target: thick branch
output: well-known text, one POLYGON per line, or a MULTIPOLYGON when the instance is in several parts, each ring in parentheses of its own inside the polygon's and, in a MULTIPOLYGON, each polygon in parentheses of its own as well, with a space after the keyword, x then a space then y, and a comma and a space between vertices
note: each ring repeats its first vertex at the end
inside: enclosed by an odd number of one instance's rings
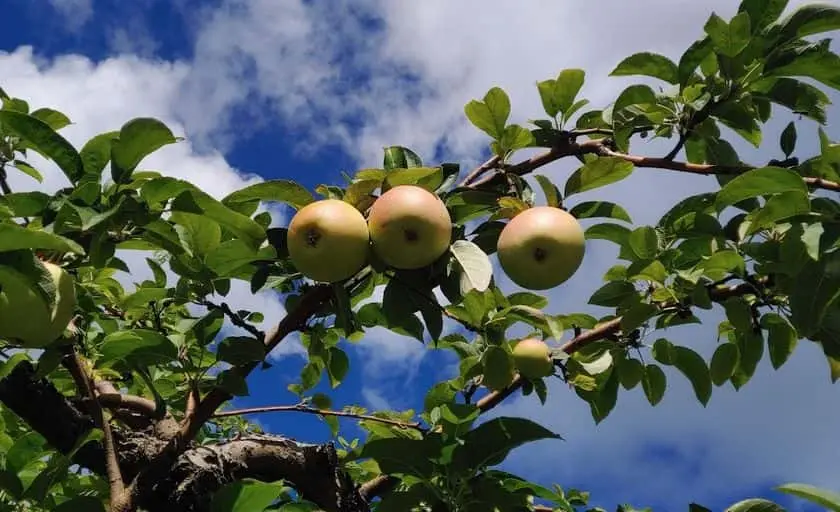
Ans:
POLYGON ((216 412, 212 417, 224 417, 273 412, 295 412, 326 416, 344 417, 367 421, 377 422, 406 429, 412 429, 420 431, 426 431, 418 422, 406 422, 379 417, 371 415, 353 413, 345 411, 340 411, 320 409, 299 405, 288 405, 286 406, 270 406, 247 408, 216 412))
POLYGON ((264 435, 251 435, 221 444, 200 446, 186 451, 179 456, 164 479, 155 483, 152 494, 145 494, 140 506, 149 510, 168 510, 174 512, 195 512, 209 510, 209 505, 214 491, 231 482, 247 478, 268 482, 286 480, 306 499, 315 503, 325 512, 368 512, 369 508, 356 489, 354 483, 342 471, 333 444, 316 445, 299 443, 286 438, 264 435))

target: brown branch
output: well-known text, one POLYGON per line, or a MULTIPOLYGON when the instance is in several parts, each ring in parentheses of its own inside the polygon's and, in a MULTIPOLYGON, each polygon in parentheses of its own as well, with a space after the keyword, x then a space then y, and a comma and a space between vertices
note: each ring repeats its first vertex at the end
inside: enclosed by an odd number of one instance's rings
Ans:
POLYGON ((105 416, 104 410, 97 399, 96 392, 91 376, 85 368, 81 359, 72 346, 68 363, 84 378, 85 391, 90 401, 97 422, 103 433, 103 439, 105 454, 105 463, 110 492, 110 506, 112 511, 134 510, 127 504, 128 496, 119 465, 118 455, 109 421, 105 416))
MULTIPOLYGON (((596 328, 585 331, 571 339, 560 347, 560 351, 570 355, 580 350, 591 343, 601 340, 620 331, 622 317, 620 316, 602 324, 596 328)), ((494 408, 516 391, 522 387, 523 382, 519 375, 516 375, 512 383, 504 389, 489 393, 475 403, 482 413, 494 408)), ((720 302, 732 297, 755 293, 757 288, 751 283, 741 283, 733 286, 714 286, 709 288, 710 301, 720 302)), ((758 284, 768 284, 772 282, 769 277, 764 276, 758 280, 758 284)))
MULTIPOLYGON (((279 322, 276 327, 267 333, 265 340, 266 353, 268 353, 282 341, 286 336, 304 326, 308 319, 326 303, 332 296, 332 288, 328 285, 318 285, 302 295, 298 305, 279 322)), ((200 401, 193 414, 186 416, 179 432, 174 439, 176 449, 179 450, 197 434, 203 424, 215 413, 219 406, 232 398, 231 394, 217 387, 211 391, 200 401)), ((259 363, 251 363, 229 370, 238 373, 244 378, 257 367, 259 363)))
POLYGON ((152 419, 162 419, 165 415, 162 411, 158 411, 155 402, 149 399, 133 395, 123 394, 116 389, 111 382, 104 380, 100 380, 95 383, 95 389, 99 403, 103 406, 109 409, 126 409, 135 412, 152 419))
POLYGON ((212 417, 224 417, 273 412, 297 412, 325 416, 330 416, 354 418, 360 420, 377 422, 394 426, 406 429, 414 429, 422 432, 426 430, 417 422, 404 422, 370 415, 353 413, 344 411, 340 411, 320 409, 299 405, 289 405, 287 406, 268 406, 238 409, 225 411, 216 412, 212 417))
POLYGON ((359 493, 362 498, 368 502, 372 499, 388 492, 394 488, 398 483, 400 479, 387 475, 380 475, 359 486, 359 493))
POLYGON ((501 158, 497 155, 495 155, 469 173, 465 178, 457 187, 465 187, 470 185, 470 183, 482 175, 486 172, 495 168, 500 164, 501 158))

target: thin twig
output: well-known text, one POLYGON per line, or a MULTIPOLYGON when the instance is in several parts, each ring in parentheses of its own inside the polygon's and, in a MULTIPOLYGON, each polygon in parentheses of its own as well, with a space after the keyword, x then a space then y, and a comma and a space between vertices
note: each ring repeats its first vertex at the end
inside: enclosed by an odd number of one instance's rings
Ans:
POLYGON ((416 422, 406 422, 379 417, 371 415, 354 413, 345 411, 338 411, 314 408, 297 404, 299 405, 275 406, 268 406, 238 409, 225 411, 220 411, 213 414, 213 417, 225 417, 274 412, 297 412, 325 416, 346 417, 366 421, 371 421, 390 425, 406 429, 412 429, 424 432, 426 429, 416 422))
POLYGON ((261 341, 265 340, 265 333, 243 319, 232 310, 226 303, 216 304, 208 300, 201 300, 196 302, 198 304, 204 306, 209 310, 218 310, 223 312, 230 320, 233 324, 247 331, 261 341))
POLYGON ((495 155, 469 173, 465 178, 458 186, 463 187, 469 186, 471 182, 486 172, 495 168, 501 162, 501 158, 497 155, 495 155))

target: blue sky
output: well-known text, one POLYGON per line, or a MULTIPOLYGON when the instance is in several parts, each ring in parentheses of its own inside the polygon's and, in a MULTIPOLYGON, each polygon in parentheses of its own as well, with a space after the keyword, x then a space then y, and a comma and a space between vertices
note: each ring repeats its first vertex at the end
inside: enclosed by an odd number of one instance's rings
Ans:
MULTIPOLYGON (((143 167, 192 180, 219 197, 260 179, 292 178, 309 187, 340 180, 340 171, 380 165, 382 146, 399 144, 414 148, 428 162, 459 161, 465 169, 484 159, 487 142, 463 117, 463 105, 498 84, 510 93, 516 122, 541 115, 534 83, 576 66, 588 71, 583 95, 602 108, 631 80, 605 76, 622 57, 637 51, 656 51, 675 58, 698 36, 711 10, 730 17, 737 1, 613 0, 572 7, 542 0, 520 5, 499 0, 443 2, 224 0, 201 2, 190 0, 5 0, 3 11, 7 23, 0 35, 0 86, 36 105, 60 108, 77 123, 64 132, 77 145, 96 133, 114 129, 133 116, 156 116, 188 139, 145 160, 143 167)), ((545 408, 531 397, 513 398, 492 413, 527 415, 565 437, 565 442, 541 442, 514 452, 506 468, 545 484, 556 483, 592 490, 594 502, 610 510, 621 501, 666 511, 685 510, 692 499, 718 511, 736 500, 756 496, 779 497, 768 490, 780 482, 801 481, 839 489, 840 463, 838 393, 817 348, 803 342, 787 365, 776 373, 765 363, 741 393, 717 387, 708 408, 700 407, 682 376, 668 372, 669 390, 659 407, 649 407, 639 389, 622 393, 614 413, 596 428, 586 405, 560 383, 552 384, 545 408)), ((329 392, 337 406, 356 402, 371 408, 419 408, 428 385, 450 376, 452 358, 378 328, 351 349, 351 374, 338 390, 329 392)), ((602 199, 622 203, 637 224, 652 223, 682 196, 713 189, 715 180, 642 169, 623 182, 581 196, 581 200, 602 199)), ((584 303, 616 256, 614 246, 596 241, 587 244, 587 259, 576 277, 550 293, 549 312, 607 314, 584 303)), ((272 353, 274 367, 249 379, 252 396, 236 402, 238 406, 293 403, 295 397, 286 391, 304 363, 292 338, 272 353)), ((258 417, 265 429, 307 441, 325 440, 329 431, 314 418, 284 413, 258 417)), ((708 357, 714 349, 716 313, 705 327, 682 327, 656 334, 693 347, 708 357)), ((271 295, 252 296, 245 285, 233 287, 229 302, 265 312, 267 321, 281 317, 284 307, 271 295)), ((776 139, 790 117, 780 113, 766 128, 767 150, 751 150, 734 137, 729 139, 753 162, 778 157, 776 139)), ((806 155, 814 150, 812 124, 800 123, 800 147, 806 155)), ((574 166, 563 161, 541 171, 561 183, 574 166)), ((48 176, 40 188, 54 190, 63 186, 62 176, 43 163, 48 176)), ((124 281, 141 280, 146 274, 142 256, 127 256, 135 274, 124 281)), ((659 143, 636 143, 635 152, 658 155, 668 151, 659 143)), ((352 422, 342 421, 343 436, 351 438, 359 433, 352 422)), ((287 223, 289 211, 271 208, 278 225, 287 223)), ((11 181, 18 190, 37 186, 23 177, 11 181)), ((825 128, 833 140, 840 140, 840 130, 833 124, 825 128)), ((509 292, 516 288, 502 276, 501 285, 509 292)), ((833 107, 828 118, 839 119, 833 107)))

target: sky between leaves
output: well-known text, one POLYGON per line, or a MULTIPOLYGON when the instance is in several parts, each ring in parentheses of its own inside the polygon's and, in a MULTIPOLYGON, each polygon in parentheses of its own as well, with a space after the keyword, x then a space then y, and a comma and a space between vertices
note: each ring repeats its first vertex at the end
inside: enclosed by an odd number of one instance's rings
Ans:
MULTIPOLYGON (((76 145, 135 116, 157 116, 187 140, 149 157, 141 166, 191 180, 218 198, 259 179, 292 178, 308 187, 340 180, 340 171, 381 164, 383 146, 398 144, 413 148, 426 162, 459 161, 465 170, 486 158, 488 141, 463 115, 464 104, 497 84, 511 95, 514 122, 523 122, 542 113, 535 83, 568 68, 585 68, 588 78, 581 95, 601 108, 634 79, 606 77, 624 56, 640 51, 658 52, 675 59, 698 37, 711 10, 728 19, 738 6, 734 0, 607 0, 589 3, 536 0, 522 4, 497 0, 442 1, 335 0, 328 2, 257 0, 4 0, 0 14, 7 21, 0 35, 0 86, 38 107, 49 106, 67 113, 75 124, 62 131, 76 145)), ((517 450, 504 467, 543 484, 557 483, 592 490, 594 503, 610 509, 621 501, 665 511, 685 510, 692 500, 716 510, 745 497, 762 496, 789 502, 769 489, 782 482, 801 481, 840 490, 839 388, 831 385, 820 350, 804 342, 784 367, 776 372, 765 361, 745 389, 716 388, 706 409, 697 402, 686 379, 668 370, 669 389, 659 407, 650 408, 639 389, 621 393, 615 411, 596 428, 586 405, 558 381, 550 384, 549 401, 543 408, 534 396, 511 399, 491 415, 526 415, 563 436, 565 441, 544 441, 517 450)), ((456 371, 452 359, 390 332, 376 328, 351 351, 351 375, 333 395, 335 405, 358 403, 373 408, 419 408, 426 388, 456 371)), ((637 224, 652 223, 682 196, 715 189, 714 179, 641 169, 622 182, 582 195, 580 200, 600 199, 621 203, 637 224)), ((606 312, 584 304, 617 254, 608 242, 588 241, 586 261, 573 279, 550 293, 549 312, 606 312)), ((274 367, 249 379, 252 395, 236 405, 286 404, 295 399, 285 387, 296 378, 303 361, 296 340, 286 340, 273 354, 274 367)), ((256 418, 265 429, 310 441, 325 440, 329 430, 315 419, 284 414, 256 418)), ((690 345, 706 357, 714 350, 717 315, 704 315, 707 325, 674 328, 666 334, 672 342, 690 345)), ((284 307, 270 294, 251 296, 247 283, 238 283, 226 300, 236 307, 264 311, 267 323, 278 320, 284 307)), ((790 118, 781 114, 765 128, 766 143, 761 153, 730 137, 747 162, 781 157, 776 140, 790 118)), ((44 162, 45 180, 41 186, 25 177, 12 177, 13 189, 56 189, 65 185, 61 172, 44 162)), ((798 153, 815 152, 815 125, 801 121, 798 153)), ((141 255, 124 256, 135 273, 121 278, 126 284, 150 274, 141 255)), ((563 161, 542 170, 561 184, 575 165, 563 161)), ((840 140, 840 108, 829 108, 828 137, 840 140)), ((658 156, 668 151, 664 144, 635 143, 634 152, 658 156)), ((275 224, 286 225, 290 211, 273 208, 275 224)), ((341 423, 346 438, 360 434, 351 422, 341 423)), ((503 290, 516 288, 497 271, 503 290)))

